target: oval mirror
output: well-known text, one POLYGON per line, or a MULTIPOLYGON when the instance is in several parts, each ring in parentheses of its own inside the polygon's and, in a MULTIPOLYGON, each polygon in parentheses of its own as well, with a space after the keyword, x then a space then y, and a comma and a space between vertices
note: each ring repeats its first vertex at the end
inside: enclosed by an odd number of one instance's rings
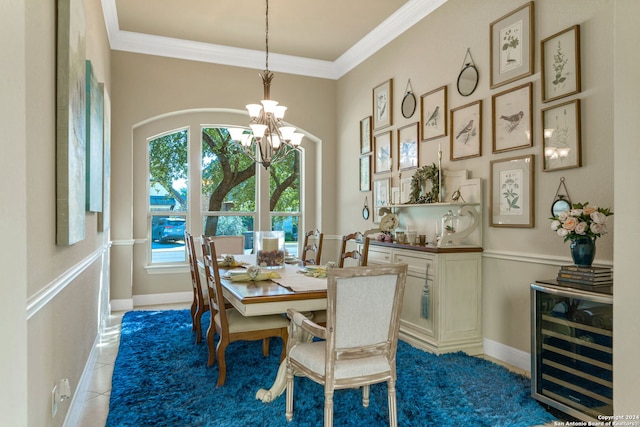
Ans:
POLYGON ((364 205, 366 206, 363 207, 362 214, 363 219, 368 220, 369 218, 369 210, 368 206, 364 205))
POLYGON ((402 114, 405 118, 410 118, 414 114, 416 107, 416 98, 412 92, 407 92, 403 99, 401 108, 402 114))
POLYGON ((469 96, 474 92, 478 85, 479 75, 476 67, 469 63, 464 67, 460 73, 458 78, 457 83, 458 92, 463 96, 469 96))
POLYGON ((561 197, 561 198, 556 199, 552 204, 551 209, 552 216, 557 216, 561 213, 563 212, 571 209, 571 205, 569 201, 561 197))

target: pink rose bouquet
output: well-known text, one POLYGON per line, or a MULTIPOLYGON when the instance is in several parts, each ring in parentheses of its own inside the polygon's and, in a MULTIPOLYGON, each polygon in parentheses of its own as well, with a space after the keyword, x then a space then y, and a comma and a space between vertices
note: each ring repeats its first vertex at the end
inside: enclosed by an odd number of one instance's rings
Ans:
POLYGON ((601 208, 588 206, 589 201, 584 203, 577 203, 572 205, 572 209, 562 212, 558 215, 551 218, 551 229, 556 232, 559 236, 563 237, 565 242, 568 240, 574 240, 584 237, 589 237, 594 239, 608 233, 607 224, 607 217, 614 214, 609 208, 601 208))

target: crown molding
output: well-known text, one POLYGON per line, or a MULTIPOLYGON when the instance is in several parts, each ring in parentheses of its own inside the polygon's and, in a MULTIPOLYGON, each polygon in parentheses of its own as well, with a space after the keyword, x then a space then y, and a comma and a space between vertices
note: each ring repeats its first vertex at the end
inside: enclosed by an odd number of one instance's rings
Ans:
MULTIPOLYGON (((448 0, 410 0, 343 54, 334 62, 280 54, 270 53, 270 70, 278 72, 337 80, 415 24, 446 2, 448 0)), ((264 52, 212 44, 151 35, 120 30, 115 0, 101 0, 106 28, 111 49, 122 51, 204 62, 262 70, 264 66, 264 52)))

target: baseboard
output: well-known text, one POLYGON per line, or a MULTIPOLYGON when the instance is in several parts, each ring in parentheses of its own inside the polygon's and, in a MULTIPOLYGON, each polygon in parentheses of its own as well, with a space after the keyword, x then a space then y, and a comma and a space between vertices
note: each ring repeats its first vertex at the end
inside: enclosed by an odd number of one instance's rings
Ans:
POLYGON ((531 357, 530 353, 519 350, 489 339, 484 338, 483 341, 484 354, 516 367, 530 373, 531 369, 531 357))
POLYGON ((132 310, 134 305, 133 303, 133 299, 113 299, 111 300, 110 301, 110 307, 111 311, 127 311, 132 310))
POLYGON ((193 301, 193 292, 176 292, 174 293, 148 294, 140 295, 134 295, 132 302, 134 307, 150 305, 181 303, 189 302, 193 301))
POLYGON ((63 422, 63 427, 74 427, 79 425, 80 420, 84 406, 86 403, 86 394, 92 377, 92 373, 95 367, 99 352, 98 347, 101 338, 100 334, 97 334, 90 353, 85 365, 77 386, 72 394, 70 405, 63 422))

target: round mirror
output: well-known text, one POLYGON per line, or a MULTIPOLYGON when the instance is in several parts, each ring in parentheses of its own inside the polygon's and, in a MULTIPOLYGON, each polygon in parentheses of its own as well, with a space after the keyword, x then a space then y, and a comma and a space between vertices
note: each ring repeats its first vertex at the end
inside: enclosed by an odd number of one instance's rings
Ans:
POLYGON ((557 199, 552 203, 551 210, 552 216, 557 216, 561 213, 563 212, 571 209, 571 205, 570 202, 562 197, 561 197, 557 199))
POLYGON ((362 214, 363 218, 366 220, 370 219, 369 218, 369 209, 366 205, 363 207, 362 214))
POLYGON ((463 96, 468 96, 472 94, 476 89, 478 84, 479 76, 478 72, 475 66, 469 63, 464 67, 460 73, 458 78, 457 83, 458 92, 463 96))
POLYGON ((401 108, 402 114, 405 118, 410 118, 414 114, 416 107, 416 98, 412 92, 407 92, 403 99, 401 108))

